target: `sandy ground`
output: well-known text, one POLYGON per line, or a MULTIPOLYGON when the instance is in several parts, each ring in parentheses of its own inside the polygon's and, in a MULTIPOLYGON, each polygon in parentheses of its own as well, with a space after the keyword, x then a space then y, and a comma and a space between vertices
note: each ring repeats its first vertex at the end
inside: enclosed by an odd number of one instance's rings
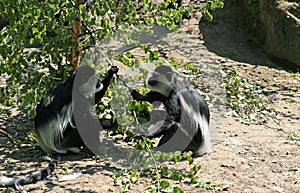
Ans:
MULTIPOLYGON (((198 175, 204 182, 214 182, 221 185, 222 190, 207 190, 185 183, 185 179, 181 182, 174 182, 186 192, 214 192, 218 191, 233 192, 300 192, 300 98, 300 76, 279 68, 262 54, 260 50, 249 44, 242 34, 242 31, 220 17, 212 23, 201 21, 199 26, 199 19, 196 14, 189 20, 185 20, 179 32, 169 34, 170 39, 178 39, 182 41, 172 41, 163 46, 168 58, 179 59, 183 58, 199 66, 210 64, 221 66, 224 72, 234 69, 240 72, 240 76, 246 78, 252 82, 260 80, 260 84, 275 91, 265 96, 269 102, 268 106, 274 108, 275 114, 266 117, 265 122, 259 125, 244 125, 235 117, 230 115, 229 109, 223 113, 228 115, 217 123, 212 122, 212 137, 214 141, 211 153, 195 159, 195 163, 203 165, 198 175)), ((112 174, 121 169, 106 161, 95 162, 97 161, 80 155, 63 157, 58 169, 46 180, 24 187, 31 192, 119 192, 120 187, 114 186, 112 174), (74 180, 59 183, 58 179, 64 175, 79 171, 84 174, 74 180), (69 164, 69 170, 60 169, 63 164, 69 164)), ((23 176, 40 168, 44 168, 46 163, 37 161, 44 154, 39 150, 29 148, 25 145, 14 147, 9 143, 5 135, 0 135, 0 163, 0 175, 23 176)), ((4 116, 0 117, 1 129, 5 129, 12 135, 24 136, 23 131, 14 129, 22 124, 27 131, 33 128, 32 120, 25 120, 19 114, 9 118, 4 116)), ((146 177, 142 177, 137 183, 133 185, 131 192, 143 192, 145 188, 151 185, 151 181, 146 177)), ((184 171, 190 168, 186 162, 176 163, 176 168, 184 171)))

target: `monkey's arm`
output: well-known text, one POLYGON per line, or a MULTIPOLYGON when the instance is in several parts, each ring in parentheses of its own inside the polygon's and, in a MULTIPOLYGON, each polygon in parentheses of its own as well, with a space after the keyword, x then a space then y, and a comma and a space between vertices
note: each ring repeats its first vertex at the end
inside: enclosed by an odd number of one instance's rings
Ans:
POLYGON ((167 129, 164 124, 165 120, 163 120, 156 123, 157 124, 152 125, 145 131, 140 134, 142 135, 151 139, 151 138, 160 137, 162 135, 164 135, 167 129))
POLYGON ((164 102, 166 99, 167 98, 163 95, 157 92, 151 91, 146 94, 143 95, 139 93, 139 92, 127 85, 126 81, 124 80, 120 77, 118 77, 118 79, 123 86, 128 88, 129 92, 130 92, 133 99, 141 102, 142 101, 147 101, 151 103, 156 102, 154 101, 164 102))
POLYGON ((166 98, 165 96, 157 92, 151 91, 143 95, 139 93, 135 90, 132 90, 131 94, 134 100, 141 101, 147 101, 151 103, 156 102, 154 101, 164 102, 166 98))
POLYGON ((118 67, 116 66, 112 66, 109 70, 107 75, 101 82, 101 83, 103 86, 103 88, 95 94, 95 103, 98 103, 104 95, 107 90, 110 83, 111 78, 112 80, 113 75, 118 73, 118 67))

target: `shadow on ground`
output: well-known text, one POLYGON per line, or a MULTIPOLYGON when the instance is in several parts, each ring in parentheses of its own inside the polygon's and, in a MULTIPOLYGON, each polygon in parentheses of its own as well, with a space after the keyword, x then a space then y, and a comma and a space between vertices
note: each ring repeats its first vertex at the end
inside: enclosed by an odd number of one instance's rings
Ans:
POLYGON ((199 23, 199 28, 206 46, 209 51, 213 52, 222 57, 229 58, 236 61, 253 64, 254 65, 266 66, 279 69, 282 69, 296 71, 295 67, 291 64, 289 62, 277 59, 272 58, 268 58, 263 52, 260 46, 264 42, 263 35, 261 35, 265 32, 254 32, 252 25, 254 25, 253 19, 247 10, 243 10, 243 7, 233 3, 231 1, 227 1, 223 9, 219 9, 214 12, 213 13, 214 18, 212 22, 207 21, 203 16, 199 23))

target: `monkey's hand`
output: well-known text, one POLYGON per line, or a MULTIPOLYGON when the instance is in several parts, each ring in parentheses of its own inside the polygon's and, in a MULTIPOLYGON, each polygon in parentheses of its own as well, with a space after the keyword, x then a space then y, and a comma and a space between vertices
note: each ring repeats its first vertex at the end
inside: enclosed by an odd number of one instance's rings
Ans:
POLYGON ((113 76, 113 75, 118 73, 119 68, 116 66, 112 66, 109 70, 108 74, 109 72, 109 76, 113 76))
POLYGON ((143 96, 144 95, 142 95, 137 91, 134 89, 132 89, 131 92, 131 96, 132 96, 134 100, 142 100, 143 96))
POLYGON ((151 91, 145 94, 141 94, 137 91, 136 90, 132 90, 131 95, 134 100, 141 101, 148 101, 150 103, 157 102, 155 101, 163 103, 167 98, 163 95, 157 92, 153 91, 151 91))

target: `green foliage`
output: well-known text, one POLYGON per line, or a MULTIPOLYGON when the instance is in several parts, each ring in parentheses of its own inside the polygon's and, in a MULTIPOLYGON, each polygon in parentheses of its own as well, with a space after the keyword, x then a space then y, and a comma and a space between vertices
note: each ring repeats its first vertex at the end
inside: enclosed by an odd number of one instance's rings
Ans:
POLYGON ((152 148, 153 146, 152 141, 149 139, 145 137, 141 138, 143 139, 139 139, 138 138, 137 143, 135 147, 137 150, 148 150, 152 148))
MULTIPOLYGON (((78 44, 71 37, 71 24, 81 15, 91 29, 92 33, 87 33, 82 28, 81 41, 81 46, 83 51, 87 48, 94 45, 94 40, 99 41, 111 34, 115 33, 120 29, 125 29, 132 25, 135 26, 147 24, 157 24, 175 27, 175 24, 186 9, 190 12, 190 8, 184 7, 165 10, 169 1, 159 4, 155 4, 150 1, 143 1, 143 4, 137 5, 135 1, 126 0, 122 1, 108 0, 104 1, 96 0, 89 10, 84 10, 82 5, 77 8, 74 5, 74 1, 33 1, 26 0, 22 1, 10 1, 0 0, 1 17, 7 19, 8 23, 1 31, 0 36, 0 54, 2 58, 0 61, 0 76, 5 75, 8 77, 6 81, 7 87, 1 87, 0 103, 8 107, 15 106, 27 114, 34 116, 36 103, 45 95, 45 91, 54 85, 59 81, 65 79, 72 69, 69 59, 70 57, 70 48, 78 44), (160 11, 157 17, 152 16, 160 11), (139 15, 138 9, 143 13, 139 15)), ((119 56, 121 61, 130 67, 139 63, 139 60, 135 60, 133 55, 128 52, 123 57, 119 56)), ((146 50, 150 53, 148 60, 152 61, 158 59, 159 55, 157 51, 146 50)), ((2 108, 0 112, 9 114, 8 108, 2 108)))
POLYGON ((176 69, 181 65, 184 70, 184 74, 198 75, 200 72, 199 66, 197 66, 191 63, 187 63, 182 59, 178 62, 174 61, 176 60, 171 60, 169 61, 172 66, 176 69))
POLYGON ((9 188, 5 188, 1 190, 1 193, 11 193, 13 191, 9 188))
POLYGON ((182 191, 179 187, 173 185, 167 180, 164 180, 160 181, 160 187, 158 188, 159 192, 168 193, 183 193, 183 189, 182 191))
POLYGON ((161 177, 168 178, 173 180, 180 181, 183 179, 183 175, 178 171, 173 171, 171 172, 167 170, 169 169, 165 166, 166 167, 162 167, 160 170, 160 173, 161 177))
POLYGON ((38 142, 36 135, 32 132, 29 132, 26 137, 26 140, 30 142, 32 144, 37 144, 38 142))
POLYGON ((136 65, 140 63, 140 61, 136 59, 135 58, 131 53, 132 52, 128 52, 124 54, 120 53, 116 55, 116 58, 126 66, 131 68, 136 65))
POLYGON ((191 168, 187 171, 179 169, 173 169, 176 168, 176 162, 174 166, 171 170, 166 166, 158 166, 158 165, 154 168, 147 168, 143 170, 138 170, 134 169, 128 170, 123 169, 113 174, 114 184, 116 186, 120 186, 120 192, 126 192, 133 189, 134 184, 138 184, 140 179, 143 178, 151 179, 151 184, 153 185, 147 187, 143 192, 169 192, 167 193, 180 192, 185 192, 179 187, 173 184, 174 181, 189 183, 192 185, 196 185, 195 188, 215 189, 220 189, 220 185, 216 183, 205 182, 200 179, 197 175, 200 169, 201 169, 201 165, 195 164, 191 165, 191 168))
POLYGON ((125 170, 121 170, 113 175, 114 183, 115 186, 120 186, 120 192, 127 192, 131 189, 132 189, 133 184, 136 184, 140 178, 140 172, 137 171, 139 170, 131 170, 129 171, 125 170))
POLYGON ((183 65, 183 67, 188 73, 193 74, 199 74, 200 70, 199 67, 192 64, 187 64, 187 63, 183 65))
POLYGON ((192 183, 193 181, 194 176, 198 173, 198 172, 201 168, 201 165, 197 165, 197 164, 193 166, 188 173, 188 175, 187 175, 191 180, 192 183))
POLYGON ((0 75, 8 75, 6 82, 8 86, 3 89, 6 94, 5 98, 0 97, 0 102, 8 106, 18 106, 18 108, 33 116, 34 114, 35 103, 43 96, 45 87, 53 86, 56 82, 51 78, 62 78, 67 75, 68 69, 62 62, 64 57, 68 57, 70 45, 74 44, 70 37, 70 27, 64 26, 64 22, 71 22, 76 18, 77 12, 70 1, 49 2, 29 1, 8 1, 0 0, 1 17, 8 19, 9 24, 2 29, 0 35, 0 55, 4 58, 0 60, 0 75), (37 70, 42 67, 47 69, 48 73, 37 70), (28 49, 31 47, 39 47, 39 49, 28 49))
POLYGON ((198 177, 196 177, 196 175, 201 168, 201 165, 199 165, 195 164, 190 170, 187 175, 187 176, 190 180, 191 185, 192 184, 196 184, 199 188, 212 189, 216 189, 220 188, 220 185, 216 183, 210 183, 210 182, 208 183, 204 182, 198 177))
POLYGON ((187 160, 190 166, 193 162, 193 156, 192 158, 193 153, 191 151, 182 153, 178 151, 179 152, 174 152, 173 155, 173 160, 175 163, 179 162, 183 160, 187 160))
MULTIPOLYGON (((31 116, 35 115, 35 105, 44 96, 46 91, 54 85, 63 80, 71 72, 72 68, 69 60, 70 56, 70 48, 78 44, 71 37, 71 24, 81 15, 91 29, 92 34, 85 31, 82 26, 81 45, 83 51, 87 48, 94 45, 95 40, 99 42, 111 34, 115 34, 120 29, 125 29, 131 26, 142 26, 146 24, 156 24, 175 27, 180 18, 183 13, 190 13, 194 10, 192 6, 183 6, 176 9, 166 9, 172 1, 164 1, 160 4, 156 4, 151 1, 144 1, 138 5, 133 1, 127 0, 120 2, 121 1, 108 0, 104 1, 96 0, 94 4, 90 6, 89 10, 85 10, 82 5, 76 8, 73 1, 52 1, 48 0, 43 2, 26 0, 22 1, 10 1, 0 0, 1 17, 6 19, 9 24, 2 29, 0 35, 0 54, 2 58, 0 61, 0 76, 7 75, 6 84, 9 86, 0 87, 0 103, 7 107, 17 106, 23 112, 31 116)), ((140 62, 132 53, 128 52, 124 54, 118 54, 117 58, 129 67, 138 66, 140 62)), ((139 46, 149 55, 142 60, 147 61, 157 61, 160 56, 158 52, 150 49, 144 45, 139 46)), ((209 1, 199 10, 207 12, 223 6, 222 1, 209 1)), ((0 108, 0 112, 8 114, 11 112, 6 108, 0 108)), ((190 70, 195 73, 195 68, 186 67, 190 70)))
POLYGON ((69 164, 65 163, 60 167, 64 170, 69 170, 70 166, 69 164))
POLYGON ((208 0, 210 1, 206 1, 208 2, 204 4, 199 7, 199 10, 208 21, 212 21, 213 19, 213 14, 212 16, 211 11, 213 11, 217 9, 225 7, 224 6, 224 2, 221 0, 208 0))
POLYGON ((236 70, 233 70, 224 76, 225 85, 226 83, 227 101, 228 105, 233 109, 235 115, 241 118, 241 121, 246 124, 259 124, 264 122, 265 115, 263 113, 267 111, 273 111, 267 107, 267 101, 263 93, 263 89, 260 85, 249 82, 247 78, 242 78, 236 70))
MULTIPOLYGON (((109 41, 109 35, 115 35, 128 44, 130 33, 118 33, 122 29, 127 29, 132 26, 139 28, 154 24, 162 25, 176 28, 183 13, 190 13, 194 10, 193 6, 185 6, 174 9, 167 8, 170 3, 176 1, 170 0, 157 4, 149 0, 144 0, 137 5, 135 1, 127 0, 122 1, 108 0, 98 0, 86 11, 81 4, 77 9, 72 0, 44 1, 32 1, 28 0, 18 1, 12 1, 0 0, 1 18, 7 19, 8 24, 0 30, 0 76, 5 78, 6 86, 0 86, 0 95, 1 113, 10 114, 8 107, 17 107, 24 113, 33 117, 35 113, 35 107, 49 89, 66 78, 73 70, 70 61, 71 47, 78 46, 76 41, 71 38, 72 30, 72 23, 81 16, 92 30, 87 30, 82 27, 80 37, 83 56, 86 56, 85 49, 94 46, 95 42, 102 42, 109 41)), ((123 170, 113 176, 115 185, 121 186, 120 192, 128 191, 137 183, 141 175, 151 175, 155 186, 147 187, 146 192, 183 192, 180 188, 172 184, 171 180, 181 181, 188 177, 192 178, 198 172, 197 168, 190 174, 175 170, 170 170, 165 167, 160 167, 155 161, 160 160, 171 160, 175 163, 186 159, 190 165, 193 161, 191 151, 183 154, 177 152, 170 154, 164 154, 159 152, 153 153, 149 150, 152 146, 152 141, 146 138, 137 137, 132 135, 131 130, 136 129, 144 129, 142 124, 135 127, 135 123, 143 123, 147 121, 142 119, 142 110, 151 111, 150 103, 138 103, 130 99, 127 89, 115 83, 113 88, 108 90, 107 96, 112 100, 111 104, 101 102, 96 109, 97 113, 104 114, 107 109, 113 109, 116 113, 116 118, 121 126, 111 132, 113 134, 122 134, 126 142, 132 142, 136 145, 136 149, 143 149, 149 151, 154 160, 149 160, 155 163, 156 168, 143 171, 133 170, 123 170)), ((109 55, 108 58, 115 58, 131 69, 139 70, 139 76, 125 78, 126 82, 131 83, 141 80, 145 82, 149 70, 140 68, 141 61, 154 63, 158 65, 164 62, 159 52, 146 45, 138 45, 144 52, 146 56, 141 60, 130 52, 109 55)), ((199 9, 208 19, 212 20, 211 10, 223 7, 223 1, 210 1, 199 9)), ((199 69, 191 64, 171 62, 175 66, 182 65, 186 72, 192 74, 197 74, 199 69)), ((26 138, 32 143, 36 143, 36 137, 29 133, 26 138)), ((70 165, 64 164, 61 169, 68 170, 70 165)), ((99 161, 100 157, 94 157, 95 161, 99 161)), ((1 192, 10 192, 7 188, 1 192)), ((147 92, 143 88, 139 92, 147 92)), ((98 67, 102 70, 102 66, 98 67)))

